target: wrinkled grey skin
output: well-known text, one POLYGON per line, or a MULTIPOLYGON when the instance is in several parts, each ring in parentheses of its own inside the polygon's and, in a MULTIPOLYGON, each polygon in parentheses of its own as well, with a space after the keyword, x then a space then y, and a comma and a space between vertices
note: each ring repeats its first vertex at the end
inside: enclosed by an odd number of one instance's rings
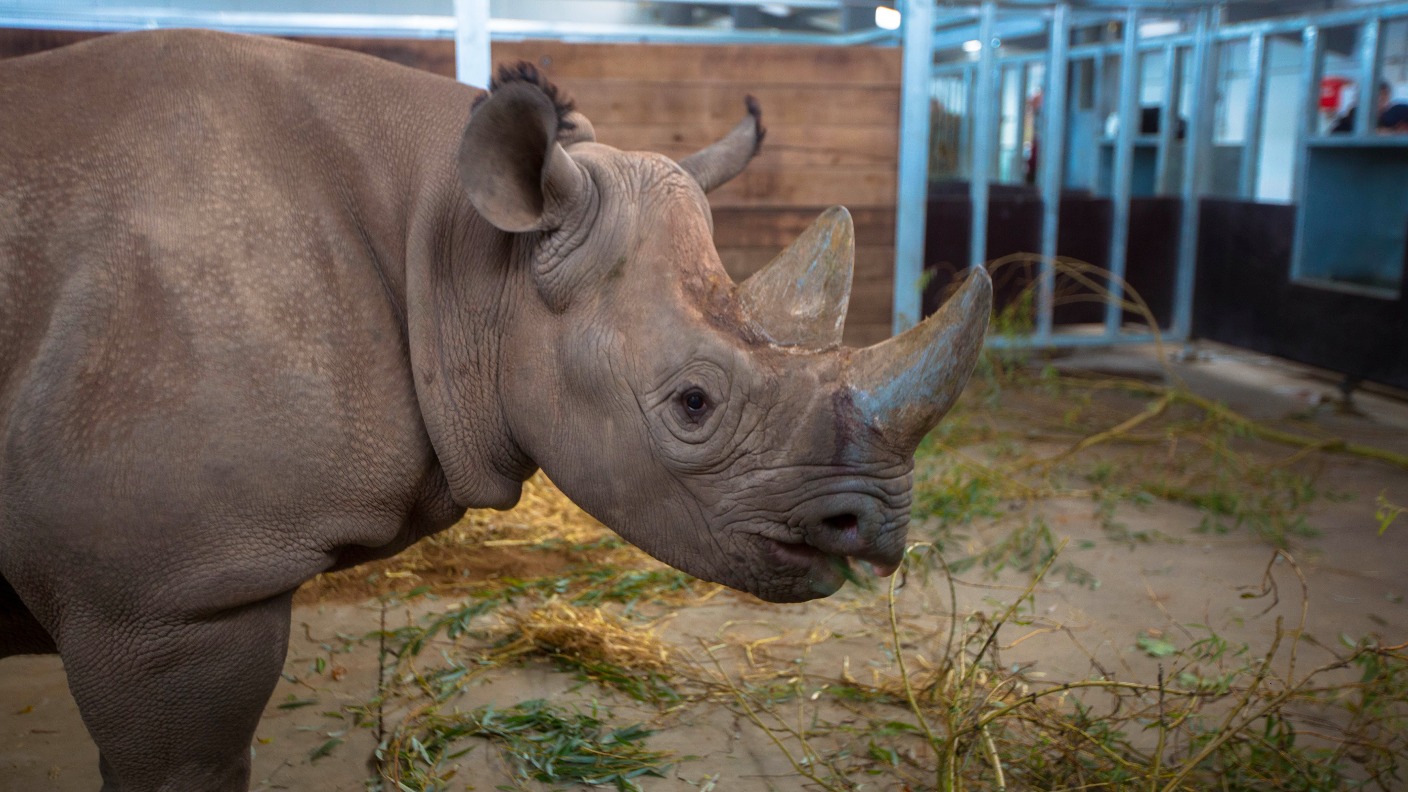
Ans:
MULTIPOLYGON (((849 556, 889 572, 902 556, 914 446, 961 389, 982 336, 990 287, 980 275, 948 307, 948 316, 866 351, 837 346, 845 293, 822 292, 815 333, 777 304, 782 286, 732 284, 717 259, 703 190, 741 170, 757 141, 734 135, 684 164, 593 143, 587 123, 568 131, 537 86, 509 82, 469 117, 475 89, 359 56, 269 40, 187 31, 113 36, 0 65, 0 434, 0 655, 58 651, 101 758, 105 790, 245 790, 250 738, 283 664, 293 589, 317 573, 389 555, 453 523, 468 507, 511 507, 525 478, 541 466, 570 497, 634 544, 682 570, 778 601, 808 600, 837 590, 849 556)), ((802 251, 777 264, 791 290, 810 288, 802 251)), ((844 211, 828 215, 838 235, 827 250, 849 250, 844 211)))

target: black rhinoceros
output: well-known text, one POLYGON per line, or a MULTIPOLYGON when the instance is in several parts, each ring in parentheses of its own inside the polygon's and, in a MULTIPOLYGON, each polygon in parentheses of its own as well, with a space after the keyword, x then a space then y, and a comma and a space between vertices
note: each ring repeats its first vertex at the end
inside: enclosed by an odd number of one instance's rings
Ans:
POLYGON ((334 49, 205 32, 151 32, 109 37, 0 64, 0 655, 59 651, 85 723, 98 745, 105 790, 245 790, 250 741, 285 657, 292 591, 318 573, 393 554, 479 507, 512 507, 526 478, 539 467, 571 498, 628 540, 678 569, 779 602, 826 596, 842 586, 851 558, 889 574, 903 555, 915 445, 957 398, 981 346, 992 290, 981 271, 935 316, 900 336, 865 350, 839 344, 851 281, 852 229, 844 209, 831 210, 765 270, 736 286, 725 273, 712 242, 707 191, 741 171, 763 138, 755 109, 722 141, 679 162, 595 143, 590 124, 528 66, 502 70, 489 94, 434 76, 334 49))

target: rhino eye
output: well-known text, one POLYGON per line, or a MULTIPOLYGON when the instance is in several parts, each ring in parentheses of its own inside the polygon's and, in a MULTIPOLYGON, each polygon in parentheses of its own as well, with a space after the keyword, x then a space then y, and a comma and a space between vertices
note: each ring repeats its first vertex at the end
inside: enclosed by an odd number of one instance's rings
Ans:
POLYGON ((708 411, 709 401, 703 391, 697 388, 692 388, 681 394, 680 401, 687 415, 694 419, 700 418, 708 411))

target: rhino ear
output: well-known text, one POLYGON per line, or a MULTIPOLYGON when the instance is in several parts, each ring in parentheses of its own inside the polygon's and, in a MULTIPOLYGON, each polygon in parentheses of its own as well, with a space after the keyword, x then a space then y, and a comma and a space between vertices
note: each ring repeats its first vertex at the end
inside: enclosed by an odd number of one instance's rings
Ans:
POLYGON ((766 131, 761 122, 761 110, 756 98, 747 95, 746 104, 748 114, 724 137, 703 149, 680 160, 679 165, 695 179, 706 193, 725 183, 741 173, 761 147, 766 131))
POLYGON ((459 173, 473 207, 498 229, 513 233, 556 228, 574 202, 580 200, 586 187, 586 176, 559 143, 559 117, 555 103, 534 84, 513 81, 497 89, 475 107, 464 133, 458 157, 459 173))

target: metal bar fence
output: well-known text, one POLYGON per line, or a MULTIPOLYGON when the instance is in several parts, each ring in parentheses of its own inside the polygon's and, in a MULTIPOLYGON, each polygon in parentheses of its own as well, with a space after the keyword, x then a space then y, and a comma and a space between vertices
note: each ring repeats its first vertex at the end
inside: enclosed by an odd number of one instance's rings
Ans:
POLYGON ((1243 146, 1241 168, 1239 176, 1239 195, 1250 200, 1256 196, 1263 130, 1263 117, 1262 106, 1265 94, 1267 57, 1265 35, 1255 31, 1248 39, 1248 93, 1244 119, 1245 140, 1243 146))
MULTIPOLYGON (((1205 148, 1210 149, 1213 135, 1213 110, 1207 103, 1195 100, 1190 107, 1185 143, 1181 195, 1180 231, 1173 301, 1174 305, 1171 337, 1176 340, 1185 340, 1190 336, 1198 238, 1199 201, 1206 179, 1207 158, 1203 155, 1205 148)), ((1195 41, 1190 55, 1192 59, 1189 81, 1196 96, 1210 96, 1216 80, 1216 70, 1213 66, 1212 13, 1207 9, 1197 12, 1195 24, 1195 41)))
POLYGON ((997 106, 994 87, 994 75, 996 61, 993 31, 997 12, 996 3, 990 0, 983 4, 978 39, 980 43, 978 72, 975 91, 970 103, 975 115, 975 124, 972 154, 973 166, 970 180, 971 222, 969 267, 981 266, 985 263, 989 193, 995 135, 995 122, 997 106))
MULTIPOLYGON (((1037 284, 1036 327, 1030 338, 1003 338, 1001 345, 1060 346, 1148 341, 1150 334, 1120 331, 1121 310, 1109 304, 1101 332, 1057 333, 1052 325, 1053 289, 1049 267, 1055 255, 1061 185, 1067 177, 1061 171, 1071 130, 1059 122, 1057 84, 1064 94, 1071 62, 1088 61, 1093 72, 1093 111, 1099 118, 1108 107, 1104 74, 1107 58, 1121 59, 1112 197, 1114 219, 1110 243, 1110 269, 1115 278, 1111 291, 1121 297, 1118 281, 1124 274, 1128 237, 1132 137, 1137 129, 1136 66, 1140 54, 1163 52, 1170 88, 1161 105, 1155 193, 1176 189, 1182 203, 1171 322, 1165 333, 1170 340, 1187 340, 1191 331, 1198 225, 1198 203, 1211 177, 1207 161, 1213 142, 1216 62, 1221 43, 1247 41, 1249 87, 1243 123, 1245 137, 1237 177, 1237 193, 1249 200, 1257 196, 1265 123, 1269 36, 1297 33, 1303 37, 1302 72, 1298 88, 1305 110, 1297 116, 1290 193, 1298 204, 1303 197, 1308 143, 1320 135, 1316 96, 1322 70, 1323 27, 1359 25, 1358 82, 1362 87, 1355 132, 1370 135, 1374 95, 1382 68, 1379 55, 1383 23, 1408 16, 1408 2, 1392 3, 1224 25, 1212 5, 1192 5, 1193 30, 1144 38, 1138 32, 1140 6, 1125 8, 1124 35, 1118 40, 1072 45, 1069 28, 1058 43, 1055 19, 1079 19, 1064 2, 1037 11, 1049 18, 1047 51, 1017 55, 982 52, 978 64, 980 75, 985 67, 982 56, 993 56, 992 70, 1044 61, 1046 65, 1044 100, 1049 111, 1042 126, 1042 267, 1037 284), (1185 92, 1191 95, 1177 187, 1172 184, 1173 136, 1185 92), (1190 59, 1186 84, 1182 80, 1184 56, 1190 59)), ((974 264, 977 258, 980 216, 985 231, 989 173, 976 173, 991 160, 978 132, 966 150, 973 165, 974 264)), ((950 17, 949 38, 967 34, 957 25, 973 26, 973 14, 963 16, 961 7, 950 17)), ((960 74, 973 68, 972 62, 936 63, 935 75, 960 74)), ((995 24, 985 18, 993 3, 981 5, 978 23, 995 24)), ((981 114, 974 119, 975 130, 984 128, 981 114)), ((992 98, 981 88, 973 96, 992 98)), ((979 29, 979 40, 991 44, 979 29)))
POLYGON ((932 0, 907 0, 902 18, 905 42, 903 65, 896 216, 896 245, 892 311, 892 331, 897 334, 918 322, 922 317, 920 278, 923 270, 925 219, 928 183, 932 65, 932 0))
POLYGON ((1043 96, 1043 128, 1039 158, 1041 170, 1041 190, 1043 203, 1041 257, 1037 295, 1037 343, 1049 344, 1053 327, 1055 274, 1061 191, 1063 181, 1067 126, 1065 120, 1069 63, 1067 57, 1070 35, 1069 5, 1059 2, 1053 10, 1049 34, 1049 59, 1047 63, 1043 96))
POLYGON ((1137 128, 1138 56, 1137 41, 1140 14, 1138 8, 1130 8, 1125 16, 1120 67, 1120 85, 1118 109, 1118 122, 1112 179, 1112 225, 1108 261, 1110 298, 1105 307, 1105 335, 1111 339, 1118 335, 1123 312, 1122 305, 1124 294, 1123 281, 1126 269, 1134 157, 1134 140, 1137 128))

